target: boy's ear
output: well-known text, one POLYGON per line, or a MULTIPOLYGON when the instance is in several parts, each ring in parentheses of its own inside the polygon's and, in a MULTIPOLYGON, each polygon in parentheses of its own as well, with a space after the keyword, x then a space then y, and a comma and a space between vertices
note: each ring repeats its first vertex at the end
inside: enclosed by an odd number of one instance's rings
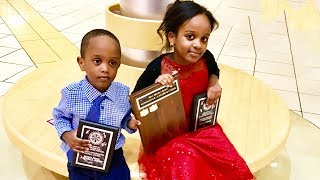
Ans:
POLYGON ((81 70, 81 71, 85 71, 84 63, 84 59, 79 56, 78 55, 77 60, 78 64, 81 70))
POLYGON ((168 34, 168 38, 170 45, 174 45, 175 43, 175 34, 174 33, 170 31, 168 34))

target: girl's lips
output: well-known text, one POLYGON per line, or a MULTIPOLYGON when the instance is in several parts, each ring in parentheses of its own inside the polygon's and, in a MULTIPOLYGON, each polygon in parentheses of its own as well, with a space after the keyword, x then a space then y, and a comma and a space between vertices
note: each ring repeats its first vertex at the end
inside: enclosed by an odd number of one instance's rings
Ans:
POLYGON ((193 51, 189 51, 190 55, 193 56, 199 56, 201 53, 193 51))

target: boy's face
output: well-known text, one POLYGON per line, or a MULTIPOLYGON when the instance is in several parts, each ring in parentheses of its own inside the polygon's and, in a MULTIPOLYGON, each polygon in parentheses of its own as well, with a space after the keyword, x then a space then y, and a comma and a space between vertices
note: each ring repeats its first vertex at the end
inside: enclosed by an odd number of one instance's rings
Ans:
POLYGON ((121 62, 120 61, 121 56, 120 51, 118 44, 115 40, 108 36, 96 36, 98 37, 90 38, 88 46, 85 52, 85 57, 78 57, 77 60, 80 67, 82 71, 86 71, 87 76, 88 80, 92 85, 94 87, 101 92, 105 92, 116 76, 119 67, 121 62))
POLYGON ((208 40, 211 32, 211 25, 209 20, 207 16, 203 14, 200 14, 195 16, 189 20, 183 23, 180 27, 177 34, 170 32, 168 34, 169 41, 174 44, 174 62, 181 64, 188 64, 197 62, 202 56, 205 52, 207 47, 208 40))

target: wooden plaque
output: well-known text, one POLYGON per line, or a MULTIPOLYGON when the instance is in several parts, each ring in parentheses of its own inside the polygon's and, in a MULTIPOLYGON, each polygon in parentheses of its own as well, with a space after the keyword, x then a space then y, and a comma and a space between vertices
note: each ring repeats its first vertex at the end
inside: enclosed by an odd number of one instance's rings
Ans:
POLYGON ((200 128, 202 128, 208 126, 213 125, 216 123, 219 106, 220 101, 220 97, 216 102, 217 103, 210 106, 206 107, 206 102, 207 98, 206 93, 202 93, 200 94, 199 94, 194 97, 193 106, 193 111, 191 119, 191 123, 190 127, 191 131, 194 131, 200 128))
POLYGON ((139 131, 143 147, 145 152, 151 153, 158 148, 173 138, 184 133, 188 131, 189 126, 186 121, 183 103, 180 89, 179 82, 177 75, 174 75, 173 85, 169 87, 164 86, 160 84, 154 84, 130 95, 130 101, 132 105, 134 115, 137 119, 141 121, 141 125, 139 127, 139 131))
POLYGON ((88 140, 90 140, 92 146, 88 150, 83 153, 73 153, 73 157, 72 164, 74 166, 91 169, 107 173, 109 170, 111 164, 117 138, 119 130, 120 129, 112 126, 104 125, 84 120, 80 120, 78 129, 77 133, 77 137, 88 140))

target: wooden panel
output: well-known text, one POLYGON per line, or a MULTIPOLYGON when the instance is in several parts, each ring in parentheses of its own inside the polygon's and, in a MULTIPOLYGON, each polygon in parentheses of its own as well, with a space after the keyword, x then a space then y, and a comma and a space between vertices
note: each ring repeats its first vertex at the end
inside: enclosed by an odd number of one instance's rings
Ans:
POLYGON ((174 76, 173 85, 169 87, 164 86, 159 84, 154 84, 147 87, 130 95, 130 100, 135 117, 141 121, 141 125, 139 126, 139 130, 141 137, 142 144, 145 152, 149 153, 153 153, 157 149, 165 144, 175 137, 185 133, 189 130, 189 122, 186 121, 179 80, 177 76, 174 76))

